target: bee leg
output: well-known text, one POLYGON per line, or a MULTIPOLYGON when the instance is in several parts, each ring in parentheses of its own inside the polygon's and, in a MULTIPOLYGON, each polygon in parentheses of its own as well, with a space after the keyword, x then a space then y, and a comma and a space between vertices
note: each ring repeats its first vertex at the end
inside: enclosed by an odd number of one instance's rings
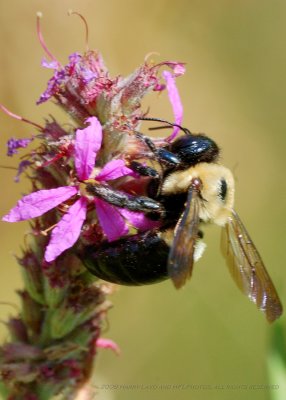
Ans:
POLYGON ((86 183, 86 191, 91 195, 100 198, 108 203, 118 207, 125 208, 134 211, 142 212, 149 216, 149 213, 151 219, 157 220, 164 217, 165 213, 164 207, 157 201, 148 197, 144 196, 133 196, 112 188, 107 185, 94 183, 86 183))
POLYGON ((135 172, 136 172, 141 176, 150 177, 154 179, 159 179, 160 177, 158 171, 151 167, 143 164, 136 161, 131 161, 128 165, 130 169, 131 169, 135 172))
POLYGON ((153 141, 148 137, 145 136, 139 132, 136 132, 136 137, 146 144, 146 145, 151 151, 153 153, 155 157, 157 162, 162 166, 162 170, 165 170, 164 166, 166 166, 169 168, 175 168, 181 164, 181 161, 176 155, 169 151, 163 148, 157 148, 153 141))
POLYGON ((136 137, 145 143, 145 144, 151 151, 154 155, 155 159, 159 164, 161 168, 162 173, 158 178, 156 177, 151 181, 148 189, 148 193, 150 197, 157 198, 161 192, 163 181, 164 170, 166 173, 166 170, 170 171, 177 168, 181 163, 181 161, 176 155, 164 148, 157 148, 153 141, 139 132, 136 132, 136 137))
POLYGON ((149 166, 147 166, 135 161, 131 161, 128 166, 134 171, 141 175, 142 176, 146 177, 150 177, 151 179, 148 185, 148 191, 147 189, 148 195, 152 198, 157 198, 160 192, 162 184, 162 178, 158 172, 158 171, 153 168, 149 166))

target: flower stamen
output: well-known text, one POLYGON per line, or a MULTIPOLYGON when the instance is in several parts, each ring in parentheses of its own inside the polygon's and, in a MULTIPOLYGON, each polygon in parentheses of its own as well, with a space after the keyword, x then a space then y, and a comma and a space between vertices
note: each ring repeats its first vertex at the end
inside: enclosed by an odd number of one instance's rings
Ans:
POLYGON ((44 130, 44 128, 40 125, 27 119, 16 114, 7 109, 4 105, 0 103, 0 109, 5 113, 8 115, 13 118, 29 124, 34 126, 40 130, 42 133, 44 130))
POLYGON ((52 225, 46 229, 45 230, 41 230, 40 232, 43 236, 47 236, 50 230, 51 230, 57 226, 59 224, 55 223, 57 224, 52 225))
POLYGON ((41 29, 40 21, 43 16, 44 15, 40 12, 37 12, 36 17, 37 15, 37 33, 39 41, 43 49, 50 59, 56 62, 57 66, 60 67, 61 65, 61 64, 56 58, 48 49, 45 42, 42 34, 41 29))
POLYGON ((89 31, 87 22, 85 18, 79 13, 75 11, 71 10, 69 10, 68 13, 69 16, 73 15, 77 15, 83 22, 85 27, 85 40, 86 52, 90 51, 89 50, 89 43, 88 45, 89 37, 89 31))

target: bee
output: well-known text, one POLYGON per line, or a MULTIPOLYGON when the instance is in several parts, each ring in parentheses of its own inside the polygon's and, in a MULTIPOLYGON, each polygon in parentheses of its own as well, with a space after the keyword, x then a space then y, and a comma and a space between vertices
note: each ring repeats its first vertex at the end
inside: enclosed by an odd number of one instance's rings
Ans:
POLYGON ((159 282, 171 278, 176 288, 181 288, 192 275, 194 263, 201 257, 205 247, 202 229, 205 224, 215 224, 222 227, 222 251, 232 277, 241 291, 264 312, 268 321, 273 323, 282 313, 282 306, 275 288, 259 254, 246 229, 234 209, 234 179, 231 171, 219 163, 220 150, 215 142, 204 134, 193 134, 187 129, 163 120, 149 118, 141 119, 163 122, 171 126, 178 126, 185 134, 158 149, 151 139, 138 133, 138 138, 146 144, 162 170, 160 175, 156 169, 136 162, 131 163, 131 167, 141 175, 150 177, 146 196, 128 196, 112 189, 104 189, 90 185, 87 190, 113 204, 133 210, 141 211, 151 218, 160 222, 160 228, 154 229, 108 243, 104 243, 99 247, 89 246, 84 250, 83 259, 86 266, 91 273, 104 280, 125 285, 141 285, 159 282))

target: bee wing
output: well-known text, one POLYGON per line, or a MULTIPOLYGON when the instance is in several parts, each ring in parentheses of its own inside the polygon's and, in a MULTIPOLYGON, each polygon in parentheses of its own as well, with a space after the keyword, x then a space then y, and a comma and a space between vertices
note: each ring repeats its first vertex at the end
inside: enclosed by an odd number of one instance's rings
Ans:
POLYGON ((222 251, 225 257, 231 274, 234 280, 242 292, 246 294, 250 300, 254 302, 259 309, 265 312, 268 321, 272 322, 278 318, 282 313, 282 305, 275 288, 259 254, 249 235, 237 214, 233 211, 231 216, 222 231, 222 251))
POLYGON ((168 272, 176 288, 182 287, 185 283, 187 279, 191 277, 193 266, 195 245, 198 238, 198 232, 200 220, 199 217, 199 203, 198 192, 190 187, 188 194, 187 203, 186 201, 185 209, 176 225, 174 233, 174 238, 168 260, 168 272))

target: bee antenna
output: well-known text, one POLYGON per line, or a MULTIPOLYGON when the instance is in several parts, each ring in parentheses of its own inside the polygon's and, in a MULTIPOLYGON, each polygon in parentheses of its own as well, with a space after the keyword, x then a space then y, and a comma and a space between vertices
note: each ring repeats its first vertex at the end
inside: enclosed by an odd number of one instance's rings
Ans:
POLYGON ((165 123, 169 126, 153 127, 148 129, 150 130, 165 129, 165 128, 172 127, 177 127, 181 130, 187 135, 191 135, 191 133, 188 128, 183 127, 180 125, 161 119, 157 118, 145 117, 138 117, 135 119, 140 120, 142 120, 160 122, 165 123))

